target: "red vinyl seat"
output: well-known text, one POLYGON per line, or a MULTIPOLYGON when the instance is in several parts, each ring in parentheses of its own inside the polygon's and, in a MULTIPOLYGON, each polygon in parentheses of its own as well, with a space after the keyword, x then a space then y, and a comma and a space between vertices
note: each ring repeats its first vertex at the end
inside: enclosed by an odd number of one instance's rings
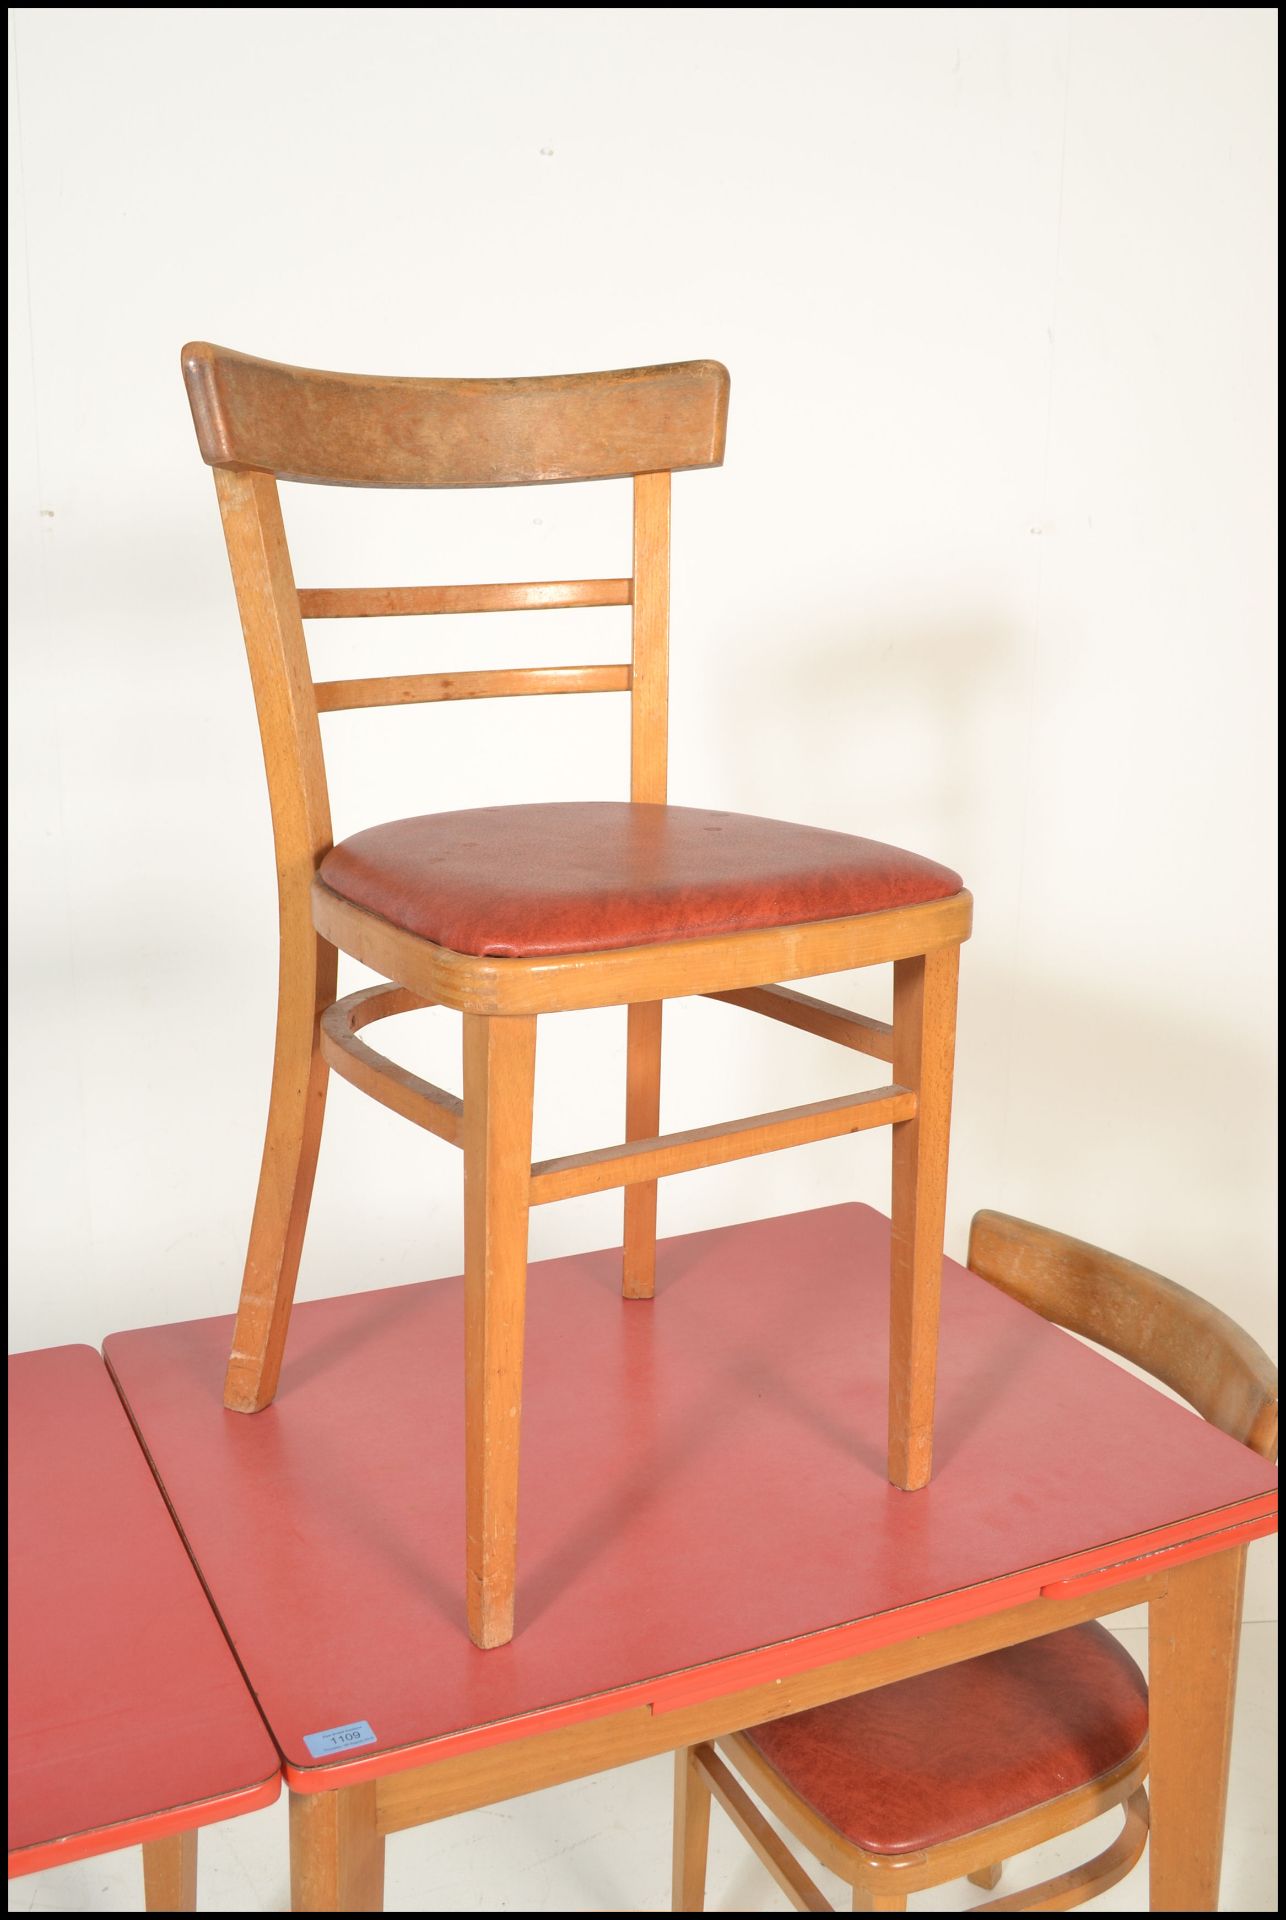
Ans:
POLYGON ((802 1800, 843 1837, 870 1853, 893 1854, 919 1850, 960 1838, 1055 1799, 1106 1774, 1136 1751, 1148 1733, 1147 1688, 1140 1669, 1109 1631, 1093 1621, 755 1727, 743 1736, 802 1800))
POLYGON ((336 894, 412 934, 459 953, 482 956, 531 957, 599 951, 840 918, 927 903, 959 893, 964 883, 953 870, 899 848, 847 834, 743 814, 658 804, 600 802, 514 805, 440 813, 381 824, 351 836, 329 851, 320 868, 321 881, 336 894))

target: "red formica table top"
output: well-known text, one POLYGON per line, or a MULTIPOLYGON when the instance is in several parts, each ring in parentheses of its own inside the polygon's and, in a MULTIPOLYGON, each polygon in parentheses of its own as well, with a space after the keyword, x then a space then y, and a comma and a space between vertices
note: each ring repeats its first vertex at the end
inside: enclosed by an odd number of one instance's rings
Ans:
POLYGON ((99 1355, 87 1346, 66 1346, 9 1358, 9 1648, 10 1656, 9 1869, 12 1876, 209 1823, 272 1802, 280 1791, 280 1763, 99 1355))
POLYGON ((1222 1543, 1272 1530, 1276 1479, 1270 1466, 1149 1385, 950 1262, 944 1280, 936 1472, 927 1490, 899 1493, 885 1479, 888 1221, 851 1204, 664 1241, 654 1303, 621 1300, 618 1251, 547 1260, 530 1269, 516 1638, 499 1651, 475 1650, 463 1627, 462 1282, 449 1279, 297 1306, 277 1402, 255 1417, 224 1412, 220 1397, 232 1323, 224 1317, 119 1334, 104 1349, 297 1789, 319 1789, 645 1702, 656 1712, 1031 1599, 1047 1588, 1236 1528, 1222 1543), (365 1723, 360 1747, 318 1764, 315 1735, 365 1723))

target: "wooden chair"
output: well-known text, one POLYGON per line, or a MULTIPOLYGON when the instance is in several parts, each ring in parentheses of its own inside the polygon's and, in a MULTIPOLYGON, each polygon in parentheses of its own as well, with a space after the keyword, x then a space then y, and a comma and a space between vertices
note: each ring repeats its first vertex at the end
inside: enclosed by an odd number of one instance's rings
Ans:
POLYGON ((887 1124, 893 1128, 893 1331, 889 1412, 889 1476, 908 1490, 928 1481, 959 945, 970 933, 971 899, 951 870, 882 844, 771 820, 666 806, 670 472, 722 463, 729 376, 716 362, 522 380, 385 379, 299 370, 200 343, 183 349, 183 368, 203 458, 213 466, 257 702, 273 817, 280 899, 279 1013, 269 1121, 225 1398, 230 1408, 253 1413, 275 1395, 310 1198, 329 1069, 463 1151, 465 1196, 467 1580, 468 1629, 480 1647, 500 1646, 512 1636, 528 1207, 617 1185, 625 1188, 624 1295, 636 1301, 652 1296, 658 1176, 887 1124), (318 716, 344 709, 502 695, 613 691, 631 695, 630 801, 448 811, 393 823, 333 843, 318 716), (477 487, 633 477, 634 570, 631 579, 403 588, 295 588, 276 481, 391 488, 477 487), (718 997, 891 1063, 892 1086, 671 1136, 658 1136, 662 1000, 682 994, 718 997), (629 664, 313 682, 302 622, 320 618, 604 606, 632 609, 629 664), (542 1013, 623 1003, 629 1006, 625 1144, 530 1165, 536 1018, 542 1013), (463 1101, 392 1065, 357 1037, 374 1020, 436 1003, 463 1015, 463 1101), (780 988, 780 980, 893 962, 895 1011, 891 1026, 780 988), (335 1002, 337 948, 387 976, 387 983, 335 1002))
MULTIPOLYGON (((673 1911, 703 1911, 710 1802, 716 1798, 799 1911, 831 1911, 830 1905, 737 1778, 737 1773, 797 1840, 853 1887, 853 1911, 905 1910, 908 1896, 964 1875, 984 1890, 997 1886, 1005 1858, 1066 1833, 1119 1805, 1125 1808, 1121 1833, 1097 1859, 1032 1888, 975 1906, 981 1912, 1066 1910, 1108 1890, 1135 1865, 1148 1839, 1147 1688, 1137 1665, 1097 1620, 771 1722, 676 1754, 673 1911)), ((973 1219, 968 1264, 981 1277, 1044 1316, 1139 1365, 1179 1393, 1207 1420, 1268 1459, 1277 1453, 1277 1372, 1265 1354, 1227 1315, 1160 1275, 1080 1241, 997 1212, 982 1211, 973 1219)))

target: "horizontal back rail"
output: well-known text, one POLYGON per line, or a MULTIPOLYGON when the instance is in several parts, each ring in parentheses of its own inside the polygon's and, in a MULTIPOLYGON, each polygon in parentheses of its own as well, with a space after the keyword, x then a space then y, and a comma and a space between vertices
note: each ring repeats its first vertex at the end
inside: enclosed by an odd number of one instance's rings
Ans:
POLYGON ((314 683, 318 712, 513 696, 630 691, 632 676, 628 663, 591 666, 485 670, 406 676, 375 677, 314 683))
POLYGON ((633 581, 618 579, 386 588, 311 588, 298 590, 299 610, 303 619, 359 618, 625 606, 631 604, 633 581))
POLYGON ((214 467, 261 470, 295 482, 383 488, 466 488, 618 478, 722 464, 730 378, 719 362, 699 361, 585 374, 507 379, 401 378, 300 369, 197 341, 182 349, 183 372, 203 459, 214 467))
POLYGON ((967 1263, 981 1277, 1046 1318, 1111 1350, 1163 1381, 1215 1426, 1270 1459, 1276 1456, 1278 1420, 1278 1370, 1250 1335, 1219 1308, 1158 1273, 1096 1246, 1014 1216, 984 1209, 973 1217, 967 1263))

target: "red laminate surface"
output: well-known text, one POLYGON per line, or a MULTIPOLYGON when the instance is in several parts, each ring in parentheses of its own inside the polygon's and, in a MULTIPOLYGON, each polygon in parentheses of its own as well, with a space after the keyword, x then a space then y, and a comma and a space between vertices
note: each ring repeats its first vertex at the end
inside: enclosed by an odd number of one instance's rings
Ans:
POLYGON ((232 1321, 223 1318, 115 1335, 105 1348, 286 1761, 288 1780, 304 1788, 390 1771, 443 1754, 646 1700, 658 1711, 1036 1596, 1044 1584, 1234 1525, 1271 1526, 1276 1475, 1265 1463, 1117 1365, 949 1262, 945 1274, 935 1480, 921 1493, 896 1492, 885 1481, 888 1222, 867 1207, 841 1206, 663 1241, 654 1303, 621 1301, 618 1250, 541 1262, 530 1271, 517 1633, 510 1646, 480 1653, 463 1630, 462 1285, 452 1279, 297 1306, 277 1402, 255 1417, 224 1412, 220 1396, 232 1321), (377 1743, 323 1769, 311 1760, 303 1735, 362 1719, 377 1743))
POLYGON ((280 1785, 277 1755, 193 1569, 101 1358, 89 1347, 69 1346, 10 1357, 8 1370, 10 1466, 9 1603, 10 1696, 9 1863, 11 1876, 192 1827, 273 1801, 280 1785))

